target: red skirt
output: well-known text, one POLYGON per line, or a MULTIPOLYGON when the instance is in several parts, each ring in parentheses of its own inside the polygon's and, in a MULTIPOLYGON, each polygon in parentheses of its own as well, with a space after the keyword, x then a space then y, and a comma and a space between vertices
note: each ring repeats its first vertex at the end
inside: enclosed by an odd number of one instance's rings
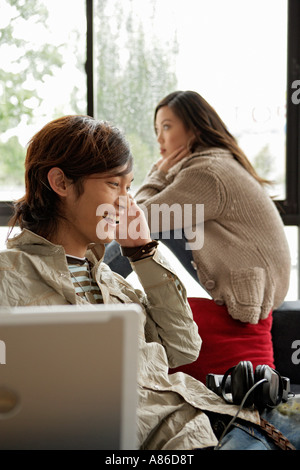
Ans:
POLYGON ((202 344, 199 356, 195 362, 172 369, 168 372, 173 373, 181 371, 186 373, 205 383, 207 374, 211 373, 223 375, 228 369, 236 365, 241 361, 248 361, 252 362, 253 370, 259 365, 268 365, 274 369, 275 367, 271 332, 272 324, 272 311, 266 319, 260 321, 256 324, 245 323, 234 319, 230 316, 225 305, 221 306, 216 304, 213 300, 204 298, 188 298, 195 321, 198 326, 199 334, 202 340, 202 344))

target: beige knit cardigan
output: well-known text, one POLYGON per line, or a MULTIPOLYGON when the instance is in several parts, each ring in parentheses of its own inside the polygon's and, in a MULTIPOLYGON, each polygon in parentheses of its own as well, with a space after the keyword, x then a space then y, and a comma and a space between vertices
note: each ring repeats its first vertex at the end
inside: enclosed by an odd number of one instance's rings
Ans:
MULTIPOLYGON (((261 319, 265 319, 271 310, 278 307, 283 301, 288 290, 291 265, 290 253, 281 218, 274 203, 264 189, 234 158, 228 151, 220 149, 211 149, 195 153, 183 159, 171 168, 167 174, 161 171, 154 165, 148 174, 144 182, 135 195, 136 201, 144 208, 151 229, 151 218, 157 225, 157 218, 154 213, 163 204, 181 204, 183 214, 185 207, 194 207, 198 204, 204 204, 204 240, 202 246, 192 250, 193 264, 197 272, 200 283, 216 302, 221 305, 225 303, 231 316, 243 322, 257 323, 261 319)), ((192 231, 202 229, 195 209, 191 216, 186 218, 170 217, 170 229, 182 228, 187 239, 191 242, 192 231)), ((162 222, 158 227, 162 231, 162 222)))

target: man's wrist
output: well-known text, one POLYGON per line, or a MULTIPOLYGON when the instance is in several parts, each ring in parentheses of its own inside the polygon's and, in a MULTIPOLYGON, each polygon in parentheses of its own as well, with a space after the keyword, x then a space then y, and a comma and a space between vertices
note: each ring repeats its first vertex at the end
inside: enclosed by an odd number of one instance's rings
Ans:
POLYGON ((155 240, 153 240, 148 243, 144 245, 132 247, 121 247, 121 251, 123 255, 124 256, 128 257, 131 262, 133 262, 153 255, 156 250, 157 245, 158 247, 158 242, 155 240))

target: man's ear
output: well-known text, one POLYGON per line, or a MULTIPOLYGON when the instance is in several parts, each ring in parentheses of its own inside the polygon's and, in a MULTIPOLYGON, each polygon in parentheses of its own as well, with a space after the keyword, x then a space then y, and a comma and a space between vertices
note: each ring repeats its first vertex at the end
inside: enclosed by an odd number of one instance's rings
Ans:
POLYGON ((47 177, 48 177, 48 180, 51 187, 58 195, 62 197, 66 197, 67 193, 67 188, 68 186, 64 172, 58 167, 54 167, 49 170, 47 177))

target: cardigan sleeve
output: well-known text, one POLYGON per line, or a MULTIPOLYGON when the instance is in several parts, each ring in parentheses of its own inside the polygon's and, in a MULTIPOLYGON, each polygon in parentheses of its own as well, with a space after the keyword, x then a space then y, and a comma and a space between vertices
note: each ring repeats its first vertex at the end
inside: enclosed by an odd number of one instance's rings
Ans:
POLYGON ((176 175, 172 175, 166 174, 158 169, 150 172, 142 186, 138 190, 135 197, 138 204, 145 212, 149 226, 153 233, 153 224, 158 225, 159 231, 163 231, 163 217, 158 217, 165 209, 165 214, 170 214, 170 229, 175 229, 194 226, 198 224, 198 217, 200 209, 200 205, 203 205, 204 213, 202 222, 215 219, 222 213, 226 200, 226 189, 207 161, 196 164, 181 168, 176 175), (185 211, 186 217, 183 216, 185 211))

